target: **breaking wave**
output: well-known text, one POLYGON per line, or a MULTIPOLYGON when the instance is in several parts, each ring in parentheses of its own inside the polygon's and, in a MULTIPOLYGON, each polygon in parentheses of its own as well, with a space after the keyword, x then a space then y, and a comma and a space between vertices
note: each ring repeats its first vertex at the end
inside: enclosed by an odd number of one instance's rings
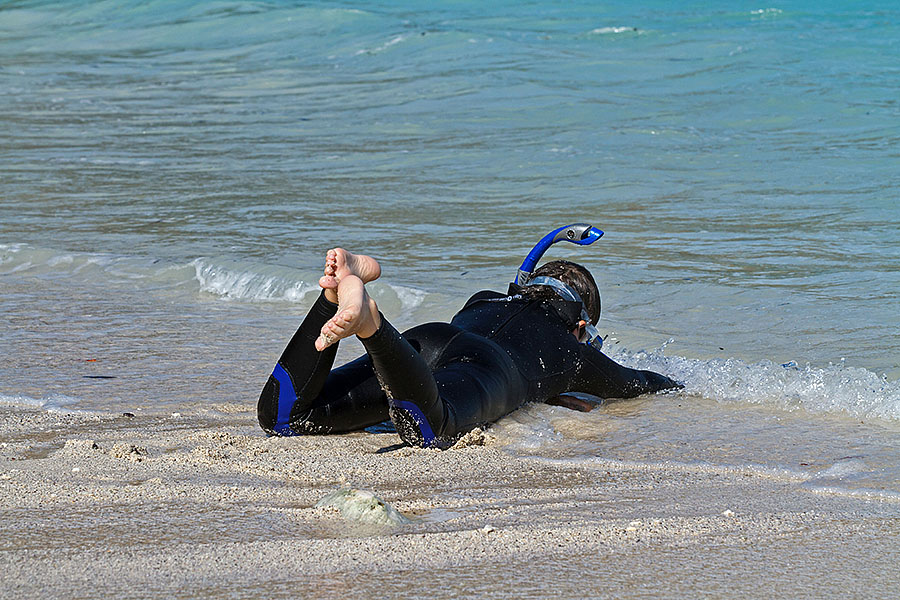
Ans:
POLYGON ((9 396, 9 395, 0 394, 0 406, 13 406, 11 407, 24 406, 41 409, 51 412, 69 413, 74 411, 70 407, 77 404, 81 401, 77 398, 61 394, 52 394, 46 397, 40 398, 34 398, 22 395, 9 396))
POLYGON ((195 278, 199 284, 201 291, 231 299, 257 301, 277 301, 300 302, 308 299, 308 296, 318 293, 318 286, 314 283, 308 283, 289 274, 285 268, 269 267, 262 265, 248 265, 226 261, 200 258, 191 263, 195 270, 195 278))
MULTIPOLYGON (((0 274, 57 279, 71 278, 89 284, 96 284, 108 289, 123 284, 133 289, 135 284, 145 289, 176 288, 183 293, 205 293, 224 299, 245 302, 263 302, 312 303, 319 292, 318 279, 322 272, 247 261, 238 261, 220 257, 199 257, 185 264, 152 257, 123 256, 101 253, 71 252, 35 247, 25 244, 0 244, 0 274)), ((379 282, 370 285, 370 293, 386 309, 408 312, 422 306, 429 294, 425 291, 417 288, 379 282)))
POLYGON ((859 367, 848 367, 842 363, 820 368, 809 365, 801 366, 794 362, 781 364, 767 360, 751 363, 735 358, 701 360, 664 355, 665 345, 655 350, 632 352, 623 350, 612 357, 628 367, 660 371, 685 384, 684 392, 712 399, 718 402, 742 402, 758 404, 773 404, 785 410, 801 409, 823 413, 844 413, 857 418, 871 418, 895 421, 900 420, 900 381, 890 381, 884 376, 859 367))

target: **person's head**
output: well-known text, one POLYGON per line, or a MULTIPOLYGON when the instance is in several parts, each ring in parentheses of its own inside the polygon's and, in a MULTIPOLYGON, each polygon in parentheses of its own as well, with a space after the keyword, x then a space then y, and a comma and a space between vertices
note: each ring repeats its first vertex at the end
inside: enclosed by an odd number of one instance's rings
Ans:
POLYGON ((601 310, 600 293, 594 278, 586 268, 576 263, 563 260, 556 260, 544 264, 534 271, 533 277, 543 276, 555 278, 574 288, 578 293, 593 324, 599 321, 601 310))

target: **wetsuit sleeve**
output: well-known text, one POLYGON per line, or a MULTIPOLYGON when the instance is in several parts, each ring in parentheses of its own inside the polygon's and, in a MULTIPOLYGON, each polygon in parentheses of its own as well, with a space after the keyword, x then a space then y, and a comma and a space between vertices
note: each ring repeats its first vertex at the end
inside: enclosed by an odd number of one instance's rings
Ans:
POLYGON ((571 391, 579 391, 605 398, 630 398, 643 394, 684 387, 681 384, 663 375, 651 371, 631 369, 620 365, 598 350, 586 345, 580 344, 581 362, 573 382, 574 386, 571 391))

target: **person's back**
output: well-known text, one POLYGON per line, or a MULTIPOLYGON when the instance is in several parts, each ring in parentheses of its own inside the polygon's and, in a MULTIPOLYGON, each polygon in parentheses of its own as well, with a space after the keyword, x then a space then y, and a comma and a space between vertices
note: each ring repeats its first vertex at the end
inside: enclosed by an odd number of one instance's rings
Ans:
POLYGON ((453 319, 452 324, 492 340, 507 352, 523 377, 533 384, 576 369, 579 358, 579 341, 571 334, 578 312, 561 298, 541 299, 522 295, 514 286, 510 286, 509 294, 504 295, 496 292, 480 292, 472 297, 453 319))

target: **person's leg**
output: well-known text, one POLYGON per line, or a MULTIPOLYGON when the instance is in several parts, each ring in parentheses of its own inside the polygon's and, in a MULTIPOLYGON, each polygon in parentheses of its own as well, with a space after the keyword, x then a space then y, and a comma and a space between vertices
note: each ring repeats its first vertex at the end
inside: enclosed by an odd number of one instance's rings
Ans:
POLYGON ((430 323, 415 328, 401 335, 383 318, 382 325, 373 336, 361 340, 371 360, 377 376, 388 398, 390 416, 402 440, 410 445, 429 447, 447 447, 468 431, 478 426, 493 422, 519 407, 525 397, 526 385, 509 356, 491 341, 446 323, 430 323))
POLYGON ((368 357, 363 357, 332 370, 337 348, 336 343, 320 353, 315 347, 321 328, 337 311, 337 305, 328 302, 322 293, 285 349, 263 389, 258 401, 258 419, 262 428, 270 434, 287 435, 314 433, 338 433, 360 429, 389 419, 386 398, 380 389, 368 357))
MULTIPOLYGON (((524 398, 524 384, 509 356, 492 342, 448 324, 431 324, 418 328, 408 341, 379 313, 376 303, 368 295, 361 275, 372 274, 374 270, 362 271, 360 266, 372 266, 365 258, 341 251, 335 257, 333 268, 337 285, 334 289, 340 303, 335 315, 322 326, 315 348, 324 352, 339 340, 356 334, 363 344, 390 406, 390 416, 402 439, 411 445, 428 446, 444 446, 477 425, 493 421, 517 408, 524 398), (432 367, 438 367, 437 379, 432 373, 432 367), (427 361, 422 354, 433 357, 427 361), (423 335, 432 329, 431 336, 423 335)), ((332 283, 324 280, 323 287, 332 283)))
MULTIPOLYGON (((337 346, 331 343, 320 351, 315 345, 320 342, 323 326, 332 322, 343 323, 349 308, 340 306, 337 285, 340 277, 351 277, 363 284, 357 273, 368 282, 380 276, 380 265, 370 257, 350 253, 341 249, 333 249, 327 253, 324 275, 320 281, 323 291, 289 343, 264 387, 258 403, 258 418, 263 429, 270 433, 282 435, 301 433, 349 431, 383 421, 387 418, 385 397, 378 389, 371 366, 367 361, 356 361, 331 372, 337 346)), ((354 286, 348 283, 347 290, 354 286)))
POLYGON ((416 445, 429 445, 435 438, 429 422, 442 423, 442 407, 430 367, 424 359, 381 315, 374 300, 368 296, 364 279, 380 275, 380 269, 374 259, 337 249, 328 255, 325 273, 319 284, 328 292, 337 294, 339 309, 321 328, 314 346, 325 354, 339 340, 356 334, 365 347, 379 381, 391 405, 390 414, 403 440, 416 445))
POLYGON ((443 426, 446 420, 445 408, 439 396, 437 386, 430 367, 420 353, 382 316, 379 328, 370 336, 360 339, 366 349, 381 387, 388 399, 390 417, 402 440, 411 445, 428 447, 439 444, 443 426))
POLYGON ((330 372, 322 389, 306 410, 296 412, 290 423, 292 431, 299 433, 320 434, 335 434, 356 431, 389 420, 388 401, 378 382, 368 356, 365 355, 330 372))

